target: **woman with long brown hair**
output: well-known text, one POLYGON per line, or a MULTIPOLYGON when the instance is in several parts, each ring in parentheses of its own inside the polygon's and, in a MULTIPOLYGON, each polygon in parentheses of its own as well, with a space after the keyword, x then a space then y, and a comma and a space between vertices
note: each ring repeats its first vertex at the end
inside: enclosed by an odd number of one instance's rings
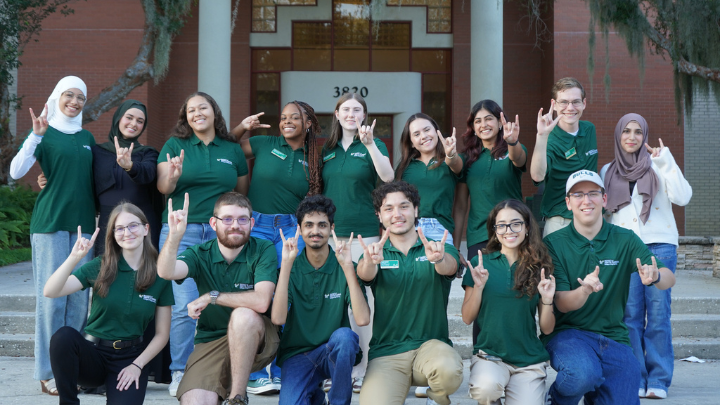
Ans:
POLYGON ((111 212, 108 222, 104 254, 85 264, 73 272, 74 268, 90 251, 99 232, 98 227, 90 240, 79 235, 70 255, 48 280, 44 287, 44 297, 58 298, 93 287, 92 305, 84 336, 68 325, 59 329, 53 336, 50 343, 50 360, 61 402, 79 404, 77 386, 92 387, 107 385, 107 404, 143 404, 148 377, 145 367, 164 347, 169 337, 171 306, 174 302, 171 284, 157 276, 157 252, 150 239, 150 228, 143 211, 131 203, 121 203, 111 212), (154 318, 156 333, 151 342, 143 342, 143 332, 154 318))
POLYGON ((462 307, 462 319, 467 325, 477 321, 481 327, 481 331, 474 343, 474 355, 471 361, 470 394, 480 404, 496 403, 504 392, 506 405, 544 404, 546 368, 549 355, 538 337, 535 316, 537 310, 541 332, 548 334, 554 329, 553 301, 555 292, 555 282, 551 258, 541 239, 541 232, 528 207, 518 200, 509 199, 501 202, 492 209, 487 220, 487 231, 490 237, 487 247, 471 260, 470 271, 466 272, 463 281, 465 295, 462 307))

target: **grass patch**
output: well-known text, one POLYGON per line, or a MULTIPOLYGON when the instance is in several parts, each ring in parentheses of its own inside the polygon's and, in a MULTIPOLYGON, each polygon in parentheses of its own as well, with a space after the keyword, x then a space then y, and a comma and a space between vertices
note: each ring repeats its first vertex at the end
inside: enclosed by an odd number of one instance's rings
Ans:
POLYGON ((27 261, 31 261, 31 248, 21 248, 17 249, 0 249, 0 266, 5 266, 21 262, 27 261))

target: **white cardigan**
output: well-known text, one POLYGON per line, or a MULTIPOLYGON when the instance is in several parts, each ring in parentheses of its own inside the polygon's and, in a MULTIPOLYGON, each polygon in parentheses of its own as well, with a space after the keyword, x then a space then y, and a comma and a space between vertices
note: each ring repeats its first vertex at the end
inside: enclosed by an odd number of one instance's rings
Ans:
MULTIPOLYGON (((683 207, 688 204, 692 195, 692 189, 676 163, 669 149, 665 146, 657 158, 651 158, 652 168, 658 176, 659 184, 659 189, 653 200, 650 216, 644 225, 640 219, 643 200, 637 189, 637 184, 633 190, 631 203, 614 213, 607 212, 606 215, 610 215, 609 221, 613 224, 634 231, 645 244, 656 243, 667 243, 677 246, 679 236, 675 219, 672 210, 672 203, 683 207)), ((609 164, 602 168, 600 175, 604 180, 609 164)))

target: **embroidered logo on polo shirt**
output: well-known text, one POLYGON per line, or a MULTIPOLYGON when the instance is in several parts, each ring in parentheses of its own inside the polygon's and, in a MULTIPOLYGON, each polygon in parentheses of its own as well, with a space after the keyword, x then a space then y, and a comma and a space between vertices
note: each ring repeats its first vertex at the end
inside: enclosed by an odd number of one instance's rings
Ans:
POLYGON ((144 300, 147 301, 154 303, 156 303, 156 299, 152 296, 151 295, 147 295, 139 294, 139 297, 144 300))
POLYGON ((182 256, 177 256, 176 259, 183 259, 186 257, 184 256, 180 255, 182 256))
POLYGON ((83 145, 83 147, 90 151, 91 151, 91 147, 88 145, 83 145))
POLYGON ((509 158, 509 151, 507 154, 503 156, 496 159, 494 160, 499 161, 504 160, 508 158, 509 158))
POLYGON ((325 298, 328 299, 332 300, 333 299, 341 298, 342 293, 331 293, 329 294, 325 294, 325 298))
POLYGON ((612 260, 608 259, 610 260, 599 260, 599 264, 601 265, 610 266, 617 266, 619 263, 620 262, 616 260, 612 260))
POLYGON ((254 284, 249 284, 237 283, 233 285, 237 288, 243 290, 247 290, 254 289, 254 284))
POLYGON ((598 150, 597 149, 594 149, 590 150, 585 153, 587 155, 585 156, 590 156, 594 155, 598 153, 598 150))
POLYGON ((216 161, 223 163, 233 166, 235 164, 231 161, 223 158, 220 158, 216 161))
POLYGON ((366 156, 366 153, 357 152, 353 152, 352 154, 351 152, 351 156, 362 158, 366 156))
POLYGON ((298 162, 305 166, 308 166, 308 163, 305 161, 301 159, 298 159, 298 162))
POLYGON ((425 256, 420 256, 415 259, 416 262, 421 262, 428 261, 427 257, 425 256))

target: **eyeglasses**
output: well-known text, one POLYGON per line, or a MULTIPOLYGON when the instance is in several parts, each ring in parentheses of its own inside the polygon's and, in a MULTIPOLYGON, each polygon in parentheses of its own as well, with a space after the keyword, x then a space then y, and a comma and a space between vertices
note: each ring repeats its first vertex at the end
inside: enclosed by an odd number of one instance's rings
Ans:
POLYGON ((595 199, 601 197, 603 192, 599 191, 589 191, 591 192, 584 193, 580 192, 572 193, 568 193, 568 197, 575 200, 583 200, 585 196, 587 196, 591 199, 595 199))
POLYGON ((74 99, 80 104, 84 104, 86 102, 86 98, 81 94, 80 94, 76 96, 74 93, 70 92, 66 92, 62 95, 71 100, 74 99))
POLYGON ((498 224, 493 227, 496 233, 501 235, 506 233, 509 227, 510 232, 518 233, 521 231, 523 226, 526 223, 523 221, 516 221, 518 222, 513 222, 509 224, 498 224))
POLYGON ((243 217, 236 218, 228 217, 222 218, 215 216, 213 217, 219 220, 226 226, 231 226, 236 220, 238 224, 238 225, 242 226, 250 223, 251 218, 245 216, 243 217))
POLYGON ((121 236, 119 235, 124 235, 126 228, 131 233, 136 233, 140 228, 142 224, 136 222, 132 222, 134 223, 131 223, 126 226, 118 226, 114 228, 114 231, 116 235, 121 236))
POLYGON ((578 108, 582 106, 583 104, 582 100, 577 99, 577 100, 570 101, 564 100, 558 101, 557 100, 555 104, 562 108, 566 108, 570 104, 574 105, 573 106, 573 107, 578 108))

